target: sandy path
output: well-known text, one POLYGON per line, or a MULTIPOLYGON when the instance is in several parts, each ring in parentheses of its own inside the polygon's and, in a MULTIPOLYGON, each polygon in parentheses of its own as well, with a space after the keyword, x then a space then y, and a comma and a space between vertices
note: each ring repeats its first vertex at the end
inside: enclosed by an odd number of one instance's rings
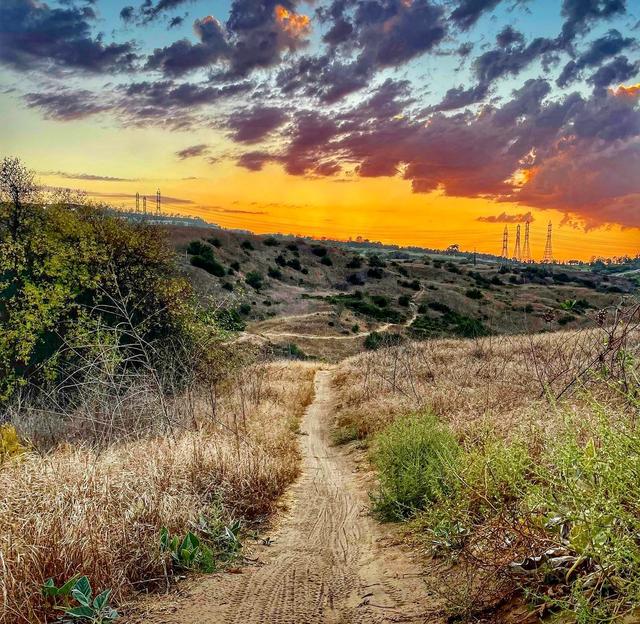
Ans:
POLYGON ((174 599, 157 613, 146 616, 144 622, 174 624, 313 624, 317 623, 372 624, 387 622, 434 622, 425 616, 434 605, 428 601, 424 579, 419 565, 410 561, 399 547, 381 545, 382 528, 366 514, 367 499, 345 450, 329 446, 329 434, 331 402, 329 372, 319 371, 316 377, 316 397, 307 410, 302 425, 303 475, 293 489, 293 500, 289 514, 280 527, 273 545, 258 552, 262 565, 244 568, 242 573, 210 575, 195 582, 185 598, 174 599))

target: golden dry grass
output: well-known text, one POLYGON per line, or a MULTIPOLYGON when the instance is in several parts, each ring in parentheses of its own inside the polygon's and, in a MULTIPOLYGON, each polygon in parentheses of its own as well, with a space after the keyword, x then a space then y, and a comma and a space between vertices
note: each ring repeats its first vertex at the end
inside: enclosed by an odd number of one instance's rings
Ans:
MULTIPOLYGON (((598 355, 606 347, 608 336, 602 329, 532 335, 502 336, 471 340, 435 340, 408 343, 363 354, 344 361, 334 372, 334 384, 337 394, 337 426, 343 437, 364 438, 380 430, 399 416, 423 409, 430 409, 459 434, 468 434, 480 427, 490 429, 493 435, 506 438, 516 433, 534 432, 538 435, 547 435, 569 411, 586 418, 593 413, 591 401, 595 393, 603 403, 616 402, 616 392, 606 383, 599 383, 593 374, 579 376, 587 368, 598 368, 598 355), (588 386, 590 399, 583 399, 583 390, 588 386), (554 399, 561 394, 561 410, 554 399)), ((638 352, 638 332, 627 337, 628 347, 638 352)), ((609 364, 610 354, 605 354, 603 362, 609 364)))
POLYGON ((28 453, 0 466, 0 623, 43 622, 49 616, 40 591, 42 583, 51 576, 59 583, 78 573, 88 575, 95 589, 113 588, 115 600, 120 603, 149 581, 165 579, 167 558, 159 552, 159 530, 164 526, 177 533, 184 533, 198 516, 220 502, 228 514, 252 521, 269 513, 286 487, 296 478, 299 468, 298 446, 295 435, 298 420, 313 397, 314 365, 305 363, 276 363, 245 366, 222 385, 214 402, 196 393, 184 399, 190 403, 190 420, 173 427, 171 433, 112 445, 100 451, 84 446, 66 444, 47 454, 28 453))

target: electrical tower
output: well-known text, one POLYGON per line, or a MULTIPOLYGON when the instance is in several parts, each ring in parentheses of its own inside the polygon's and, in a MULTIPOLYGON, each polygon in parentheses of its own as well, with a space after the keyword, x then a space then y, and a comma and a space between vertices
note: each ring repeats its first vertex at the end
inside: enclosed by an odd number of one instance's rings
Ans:
POLYGON ((503 237, 502 248, 501 257, 507 259, 508 257, 508 226, 505 225, 505 227, 503 233, 503 237))
POLYGON ((526 220, 525 225, 524 245, 522 257, 523 262, 527 263, 531 263, 530 239, 530 222, 526 220))
POLYGON ((519 223, 516 229, 516 236, 514 249, 513 260, 520 262, 522 258, 521 255, 521 245, 520 241, 521 235, 521 228, 519 223))
POLYGON ((156 193, 156 216, 160 216, 161 212, 161 194, 159 188, 156 193))
POLYGON ((147 211, 147 197, 145 196, 143 196, 143 213, 146 217, 147 211))
POLYGON ((135 208, 136 213, 139 213, 140 211, 140 196, 139 192, 136 192, 136 210, 135 208))
POLYGON ((552 224, 550 220, 548 224, 546 243, 545 245, 544 256, 542 262, 545 263, 553 263, 552 244, 552 224))

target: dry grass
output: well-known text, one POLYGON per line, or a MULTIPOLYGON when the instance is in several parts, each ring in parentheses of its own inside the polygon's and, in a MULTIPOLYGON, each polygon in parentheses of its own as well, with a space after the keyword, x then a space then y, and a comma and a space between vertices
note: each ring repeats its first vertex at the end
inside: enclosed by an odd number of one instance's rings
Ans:
POLYGON ((0 467, 0 623, 47 621, 47 612, 39 588, 48 577, 60 583, 77 573, 88 575, 95 589, 112 588, 119 604, 150 581, 165 581, 168 563, 159 550, 159 529, 166 525, 172 532, 183 533, 198 516, 220 503, 228 515, 257 521, 273 510, 278 497, 298 474, 299 460, 296 436, 297 422, 313 396, 314 365, 303 363, 273 363, 244 366, 213 390, 194 391, 182 397, 187 406, 181 423, 173 423, 167 433, 99 447, 65 444, 46 454, 31 452, 0 467))
MULTIPOLYGON (((343 437, 364 438, 382 429, 400 415, 428 408, 460 434, 468 434, 480 428, 487 428, 500 437, 508 438, 515 434, 530 431, 546 436, 569 411, 586 418, 592 413, 591 399, 595 396, 606 405, 618 402, 618 391, 591 373, 600 366, 618 367, 616 337, 611 337, 603 328, 533 335, 501 336, 470 340, 432 340, 425 342, 412 342, 363 354, 345 361, 334 373, 334 385, 337 391, 337 425, 343 437), (589 400, 581 400, 585 389, 589 390, 589 400), (563 405, 559 410, 557 397, 563 405), (615 348, 608 352, 609 343, 615 348)), ((638 353, 638 330, 624 338, 626 347, 638 353)))

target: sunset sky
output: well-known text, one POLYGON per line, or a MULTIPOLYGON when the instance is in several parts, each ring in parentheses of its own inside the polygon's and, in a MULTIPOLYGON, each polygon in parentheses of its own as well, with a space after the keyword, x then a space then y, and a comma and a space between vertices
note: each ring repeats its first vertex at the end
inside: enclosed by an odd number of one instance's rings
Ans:
POLYGON ((167 211, 196 215, 226 227, 342 238, 361 236, 382 242, 442 247, 455 243, 466 249, 499 254, 505 223, 513 241, 517 222, 531 221, 533 256, 542 256, 548 220, 554 224, 554 256, 559 260, 640 253, 640 0, 203 0, 0 0, 0 155, 19 155, 46 185, 81 189, 112 205, 134 207, 136 191, 152 197, 159 186, 167 211))

